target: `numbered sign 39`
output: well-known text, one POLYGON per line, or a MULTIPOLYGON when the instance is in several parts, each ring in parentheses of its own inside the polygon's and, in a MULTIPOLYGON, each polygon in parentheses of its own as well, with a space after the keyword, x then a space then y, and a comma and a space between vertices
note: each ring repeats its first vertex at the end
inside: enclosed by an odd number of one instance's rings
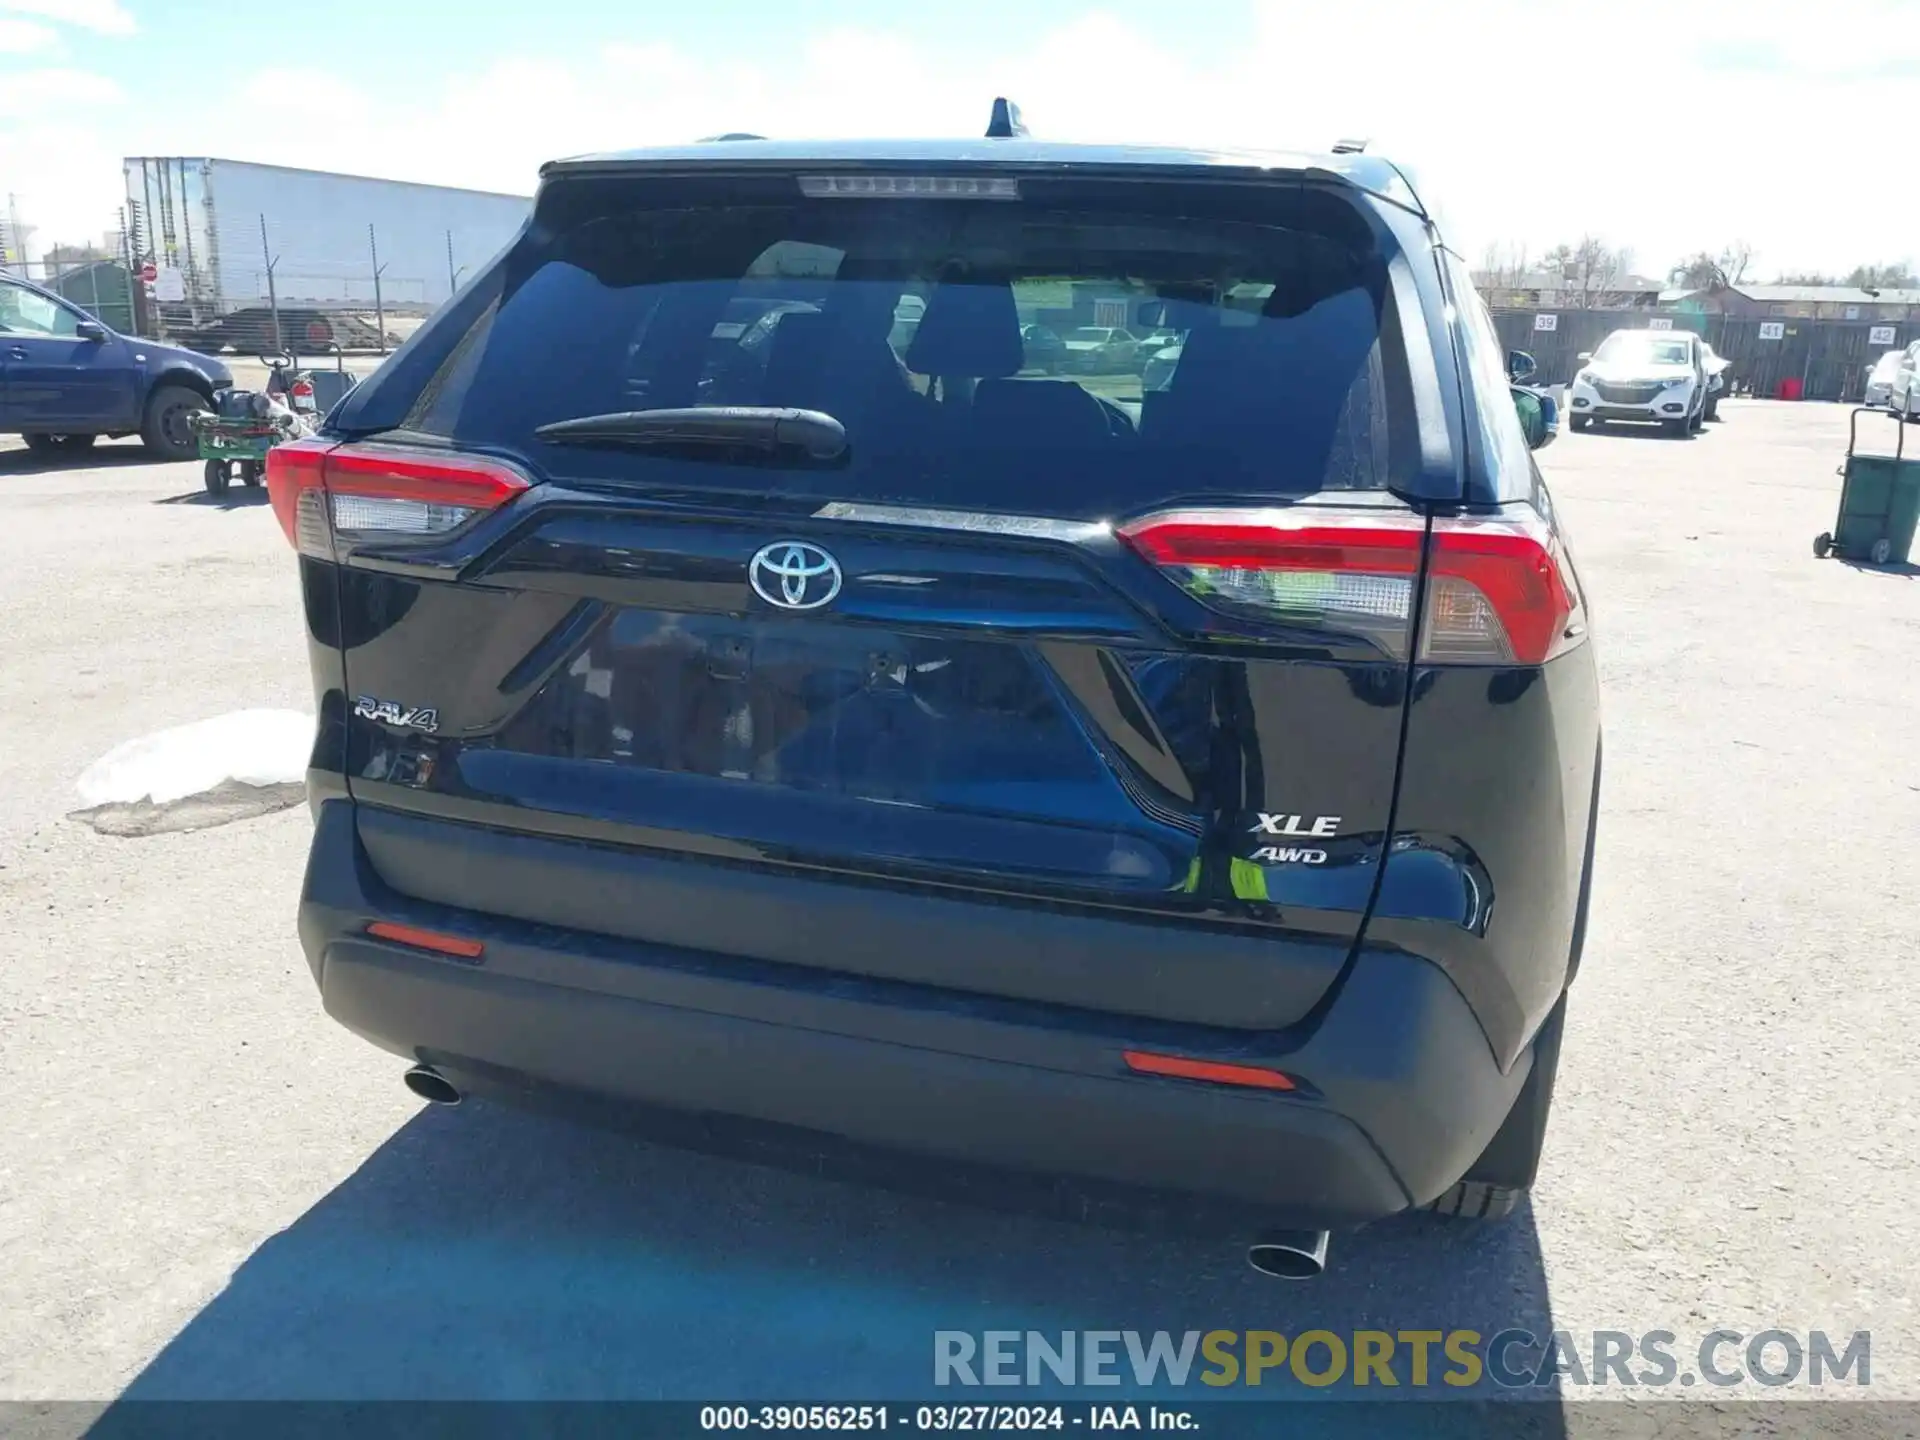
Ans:
POLYGON ((1869 344, 1875 346, 1890 346, 1894 344, 1896 335, 1896 327, 1892 325, 1877 325, 1869 328, 1869 344))
POLYGON ((1762 322, 1759 327, 1759 339, 1764 340, 1783 340, 1785 329, 1784 322, 1774 321, 1772 322, 1762 322))
POLYGON ((1535 314, 1533 328, 1536 332, 1550 332, 1557 331, 1557 314, 1535 314))

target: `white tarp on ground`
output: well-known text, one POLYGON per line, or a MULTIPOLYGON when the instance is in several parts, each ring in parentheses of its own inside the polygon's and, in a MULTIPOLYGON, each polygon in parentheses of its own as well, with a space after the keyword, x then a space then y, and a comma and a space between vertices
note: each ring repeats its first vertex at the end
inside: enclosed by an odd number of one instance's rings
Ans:
POLYGON ((214 789, 227 780, 257 786, 303 782, 315 732, 314 717, 297 711, 252 708, 164 730, 123 743, 89 767, 77 783, 83 806, 146 801, 162 804, 214 789))
POLYGON ((314 717, 292 710, 252 709, 223 715, 139 737, 117 747, 84 771, 77 786, 82 808, 74 815, 107 834, 136 835, 205 828, 299 804, 315 730, 314 717))

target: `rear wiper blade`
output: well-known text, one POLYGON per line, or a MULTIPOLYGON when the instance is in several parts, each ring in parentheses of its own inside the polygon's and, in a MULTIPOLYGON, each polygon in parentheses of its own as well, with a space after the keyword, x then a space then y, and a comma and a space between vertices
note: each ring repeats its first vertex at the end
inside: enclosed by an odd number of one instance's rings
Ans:
POLYGON ((534 430, 535 437, 552 444, 670 449, 690 452, 751 450, 768 454, 797 451, 812 460, 826 462, 838 459, 848 450, 846 432, 840 421, 825 412, 794 408, 751 406, 715 406, 616 412, 580 417, 546 424, 534 430))

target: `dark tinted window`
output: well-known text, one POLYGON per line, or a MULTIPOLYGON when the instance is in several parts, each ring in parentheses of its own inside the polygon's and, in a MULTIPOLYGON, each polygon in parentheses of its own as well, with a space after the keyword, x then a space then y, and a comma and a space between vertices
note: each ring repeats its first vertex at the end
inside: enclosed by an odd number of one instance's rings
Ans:
POLYGON ((668 184, 600 183, 591 201, 542 202, 543 216, 493 279, 499 294, 414 403, 407 427, 525 456, 544 472, 583 478, 1094 517, 1117 515, 1184 498, 1257 497, 1386 486, 1402 463, 1409 408, 1381 354, 1400 339, 1372 230, 1344 198, 1206 188, 1102 186, 1078 206, 1053 193, 1014 201, 804 198, 793 190, 775 198, 762 180, 750 203, 692 204, 668 184), (849 432, 849 459, 832 471, 546 446, 533 432, 547 422, 607 412, 706 405, 798 406, 834 414, 849 432))

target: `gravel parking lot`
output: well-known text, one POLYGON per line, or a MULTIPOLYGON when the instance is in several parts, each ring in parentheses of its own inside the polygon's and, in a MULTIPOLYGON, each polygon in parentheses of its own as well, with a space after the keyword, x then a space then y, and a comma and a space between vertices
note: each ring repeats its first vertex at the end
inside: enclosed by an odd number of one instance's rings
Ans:
POLYGON ((1920 573, 1814 560, 1809 541, 1833 522, 1846 410, 1731 400, 1699 439, 1567 434, 1544 455, 1594 601, 1605 691, 1607 776, 1591 937, 1573 1002, 1546 1168, 1530 1212, 1485 1232, 1414 1218, 1335 1240, 1326 1276, 1292 1288, 1249 1272, 1232 1241, 1130 1236, 799 1179, 475 1104, 429 1112, 400 1085, 400 1066, 324 1018, 291 927, 309 823, 304 808, 195 833, 112 839, 66 819, 81 769, 131 736, 249 706, 311 706, 293 560, 259 491, 204 497, 197 465, 150 465, 129 445, 102 446, 84 465, 47 469, 8 440, 0 458, 0 1277, 0 1397, 898 1397, 927 1391, 935 1329, 1481 1329, 1674 1331, 1683 1343, 1710 1330, 1871 1331, 1872 1394, 1920 1398, 1919 1250, 1920 1034, 1920 573))

